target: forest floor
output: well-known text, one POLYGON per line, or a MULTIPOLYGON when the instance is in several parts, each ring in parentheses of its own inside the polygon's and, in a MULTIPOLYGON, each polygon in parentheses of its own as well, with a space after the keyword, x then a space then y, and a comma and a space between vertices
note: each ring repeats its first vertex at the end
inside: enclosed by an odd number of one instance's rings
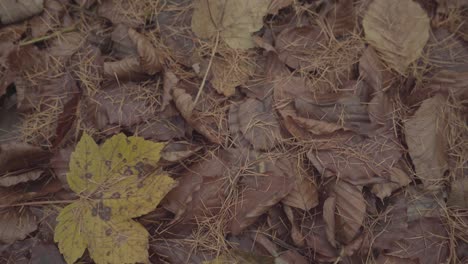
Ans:
POLYGON ((0 263, 198 263, 202 264, 229 263, 415 263, 468 263, 468 0, 47 0, 5 0, 0 5, 0 263))

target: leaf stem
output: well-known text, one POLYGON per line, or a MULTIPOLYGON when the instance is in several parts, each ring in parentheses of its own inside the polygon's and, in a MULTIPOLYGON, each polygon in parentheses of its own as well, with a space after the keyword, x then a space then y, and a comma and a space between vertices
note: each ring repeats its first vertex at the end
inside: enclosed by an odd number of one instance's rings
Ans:
POLYGON ((218 31, 216 36, 214 48, 213 48, 211 56, 204 76, 199 88, 198 92, 194 101, 194 106, 196 105, 201 95, 205 85, 207 77, 211 68, 213 60, 214 57, 218 46, 219 40, 219 31, 218 31))

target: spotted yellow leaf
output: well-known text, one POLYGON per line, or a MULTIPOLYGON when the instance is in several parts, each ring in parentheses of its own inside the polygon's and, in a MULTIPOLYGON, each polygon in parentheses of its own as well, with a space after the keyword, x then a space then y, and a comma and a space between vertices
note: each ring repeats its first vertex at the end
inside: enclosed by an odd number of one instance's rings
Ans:
POLYGON ((155 169, 164 144, 151 142, 138 137, 128 137, 122 134, 116 135, 99 147, 90 136, 84 134, 71 156, 70 163, 70 170, 66 177, 71 189, 79 195, 80 199, 64 208, 57 218, 58 222, 54 238, 67 263, 74 263, 84 252, 87 247, 90 255, 96 263, 148 263, 148 233, 145 228, 131 219, 152 211, 166 194, 174 187, 175 181, 167 175, 161 174, 155 169))

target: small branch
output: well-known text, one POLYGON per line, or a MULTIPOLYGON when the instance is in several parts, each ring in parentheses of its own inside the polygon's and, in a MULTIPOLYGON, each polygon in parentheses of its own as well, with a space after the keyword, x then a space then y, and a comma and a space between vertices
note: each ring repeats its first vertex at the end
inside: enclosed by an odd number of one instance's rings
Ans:
POLYGON ((55 37, 61 34, 68 33, 73 31, 77 28, 74 26, 70 26, 72 27, 63 28, 62 30, 56 31, 49 35, 47 35, 29 40, 25 41, 21 41, 19 44, 20 48, 22 46, 26 46, 32 44, 50 39, 55 37))
POLYGON ((196 105, 201 95, 205 85, 207 77, 210 71, 212 65, 213 59, 215 55, 218 46, 219 40, 219 31, 216 36, 214 48, 213 48, 211 56, 203 79, 201 84, 200 85, 198 92, 194 101, 194 106, 196 105))

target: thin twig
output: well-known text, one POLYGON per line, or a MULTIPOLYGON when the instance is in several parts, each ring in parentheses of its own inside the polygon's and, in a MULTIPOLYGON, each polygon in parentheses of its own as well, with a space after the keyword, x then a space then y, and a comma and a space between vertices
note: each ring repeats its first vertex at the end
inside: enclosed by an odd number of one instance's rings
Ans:
POLYGON ((198 92, 194 101, 194 105, 196 105, 201 95, 205 85, 206 81, 208 75, 212 65, 213 59, 215 55, 219 41, 219 31, 216 36, 215 43, 214 47, 212 51, 208 66, 207 67, 205 74, 199 88, 198 92))
POLYGON ((39 42, 53 38, 61 34, 68 33, 73 31, 77 28, 75 26, 71 26, 69 27, 68 27, 58 31, 56 31, 51 34, 40 37, 25 41, 21 41, 19 44, 20 48, 22 46, 25 46, 39 42))

